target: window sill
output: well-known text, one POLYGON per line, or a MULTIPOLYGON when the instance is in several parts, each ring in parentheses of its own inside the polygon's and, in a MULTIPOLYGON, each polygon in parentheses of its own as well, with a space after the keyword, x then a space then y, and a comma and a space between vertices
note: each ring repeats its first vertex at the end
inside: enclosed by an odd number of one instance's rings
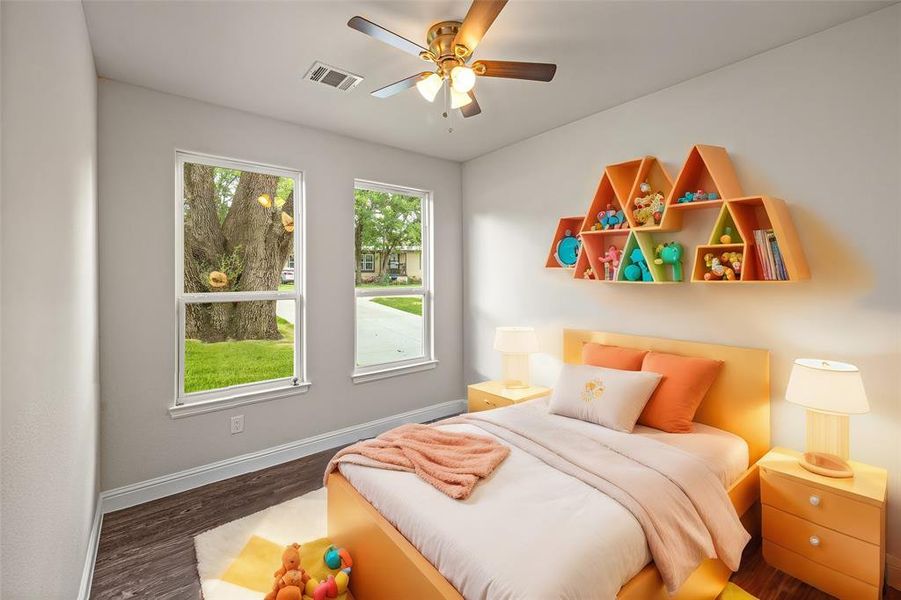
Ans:
POLYGON ((270 390, 245 393, 202 401, 172 406, 168 409, 170 417, 175 419, 225 410, 236 407, 283 398, 306 393, 311 385, 310 381, 270 390))
POLYGON ((438 361, 433 359, 405 365, 392 367, 390 366, 381 368, 377 370, 369 370, 361 372, 356 372, 351 376, 354 384, 364 383, 417 372, 433 369, 437 367, 438 361))

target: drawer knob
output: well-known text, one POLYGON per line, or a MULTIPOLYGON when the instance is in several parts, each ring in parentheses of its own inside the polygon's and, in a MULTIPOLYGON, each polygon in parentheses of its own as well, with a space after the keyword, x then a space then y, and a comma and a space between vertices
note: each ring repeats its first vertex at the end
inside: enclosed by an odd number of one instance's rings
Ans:
POLYGON ((813 506, 819 506, 821 500, 819 496, 817 495, 811 495, 809 498, 809 503, 813 506))
POLYGON ((820 539, 817 535, 813 535, 809 537, 809 542, 811 546, 818 547, 820 544, 820 539))

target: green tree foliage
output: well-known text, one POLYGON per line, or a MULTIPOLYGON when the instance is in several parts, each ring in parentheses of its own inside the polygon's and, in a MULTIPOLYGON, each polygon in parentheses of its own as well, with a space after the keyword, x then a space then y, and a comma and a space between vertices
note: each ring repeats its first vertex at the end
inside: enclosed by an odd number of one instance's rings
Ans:
POLYGON ((361 284, 361 257, 364 249, 379 253, 381 274, 386 272, 389 256, 399 249, 408 246, 421 247, 421 198, 365 189, 355 189, 355 236, 356 282, 361 284))

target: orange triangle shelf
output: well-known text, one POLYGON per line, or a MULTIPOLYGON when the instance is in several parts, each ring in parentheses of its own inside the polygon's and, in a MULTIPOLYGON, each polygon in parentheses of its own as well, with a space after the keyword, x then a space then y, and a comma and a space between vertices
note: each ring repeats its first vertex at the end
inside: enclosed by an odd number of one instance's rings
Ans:
MULTIPOLYGON (((629 229, 591 231, 582 233, 583 245, 580 260, 584 259, 586 268, 590 268, 593 275, 592 280, 600 282, 612 283, 616 282, 617 271, 607 254, 612 245, 620 254, 625 246, 630 233, 629 229)), ((573 278, 585 279, 584 270, 580 273, 578 265, 573 278)))
MULTIPOLYGON (((708 244, 696 248, 694 266, 692 270, 692 282, 726 284, 759 282, 772 283, 783 283, 810 279, 810 273, 805 256, 786 205, 782 200, 765 196, 752 196, 725 200, 708 244), (710 270, 706 258, 716 258, 726 267, 730 261, 723 255, 739 254, 741 258, 740 275, 734 279, 705 279, 705 274, 710 270), (759 253, 759 236, 755 232, 772 230, 786 278, 777 278, 780 269, 763 254, 759 253), (730 218, 734 224, 736 233, 728 244, 721 243, 722 230, 730 218)), ((768 240, 762 240, 764 244, 772 242, 768 240)))
POLYGON ((559 219, 553 241, 549 250, 545 266, 547 268, 573 268, 562 266, 556 257, 558 244, 564 237, 571 236, 578 237, 584 217, 580 215, 578 216, 564 217, 559 219))
MULTIPOLYGON (((744 196, 727 150, 719 146, 697 145, 692 147, 676 179, 671 179, 664 166, 656 157, 650 156, 609 165, 603 171, 593 198, 585 215, 560 218, 545 265, 549 268, 562 268, 556 257, 558 243, 567 233, 580 239, 580 250, 572 274, 572 278, 607 283, 674 283, 672 266, 654 263, 657 247, 672 240, 660 239, 659 234, 681 230, 684 217, 697 209, 719 207, 719 213, 706 244, 683 250, 683 279, 692 282, 727 284, 760 282, 783 283, 810 279, 810 271, 787 206, 782 200, 766 196, 744 196), (658 192, 664 196, 665 207, 660 222, 641 226, 635 213, 635 200, 646 194, 640 189, 647 181, 651 193, 658 192), (709 269, 707 258, 724 262, 740 261, 741 265, 734 279, 704 279, 709 269), (636 249, 647 266, 644 272, 650 275, 650 281, 631 281, 626 276, 626 268, 632 263, 631 255, 636 249), (758 247, 772 247, 775 240, 784 269, 777 268, 767 255, 767 265, 758 258, 758 247), (603 230, 601 219, 609 210, 622 212, 627 223, 603 230), (717 199, 678 203, 685 192, 716 192, 717 199), (611 246, 622 252, 619 268, 612 270, 610 261, 604 261, 611 246), (768 241, 760 237, 760 231, 770 232, 768 241), (774 279, 780 273, 784 279, 774 279)), ((628 269, 629 274, 634 276, 635 269, 628 269)))
MULTIPOLYGON (((589 231, 594 231, 602 229, 601 217, 603 212, 612 211, 616 213, 623 210, 623 204, 616 192, 611 179, 608 168, 604 172, 598 184, 596 192, 582 223, 581 230, 583 233, 589 231)), ((627 220, 620 226, 611 227, 614 229, 619 229, 628 228, 629 224, 627 220)))
POLYGON ((625 205, 625 211, 631 227, 643 231, 675 231, 681 223, 667 218, 665 202, 672 190, 674 183, 666 169, 656 157, 646 156, 642 160, 634 182, 625 205), (662 219, 658 224, 653 219, 648 223, 643 224, 638 221, 636 201, 648 195, 640 190, 645 182, 650 186, 649 194, 660 194, 664 203, 664 209, 661 213, 662 219))
POLYGON ((682 168, 677 176, 667 201, 667 211, 673 209, 670 215, 674 222, 670 227, 681 228, 681 211, 721 206, 723 200, 744 196, 743 192, 730 158, 725 148, 707 145, 696 145, 690 151, 682 168), (716 192, 718 198, 714 200, 693 201, 680 203, 679 199, 687 193, 695 193, 699 191, 706 193, 716 192))

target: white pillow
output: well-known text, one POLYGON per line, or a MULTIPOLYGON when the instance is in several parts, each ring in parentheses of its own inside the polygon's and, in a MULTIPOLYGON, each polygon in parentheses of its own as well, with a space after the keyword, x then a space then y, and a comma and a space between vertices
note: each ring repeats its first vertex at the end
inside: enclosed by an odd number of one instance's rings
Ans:
POLYGON ((612 429, 630 433, 642 411, 661 379, 661 374, 644 371, 627 371, 587 365, 564 364, 548 406, 551 413, 591 422, 612 429))

